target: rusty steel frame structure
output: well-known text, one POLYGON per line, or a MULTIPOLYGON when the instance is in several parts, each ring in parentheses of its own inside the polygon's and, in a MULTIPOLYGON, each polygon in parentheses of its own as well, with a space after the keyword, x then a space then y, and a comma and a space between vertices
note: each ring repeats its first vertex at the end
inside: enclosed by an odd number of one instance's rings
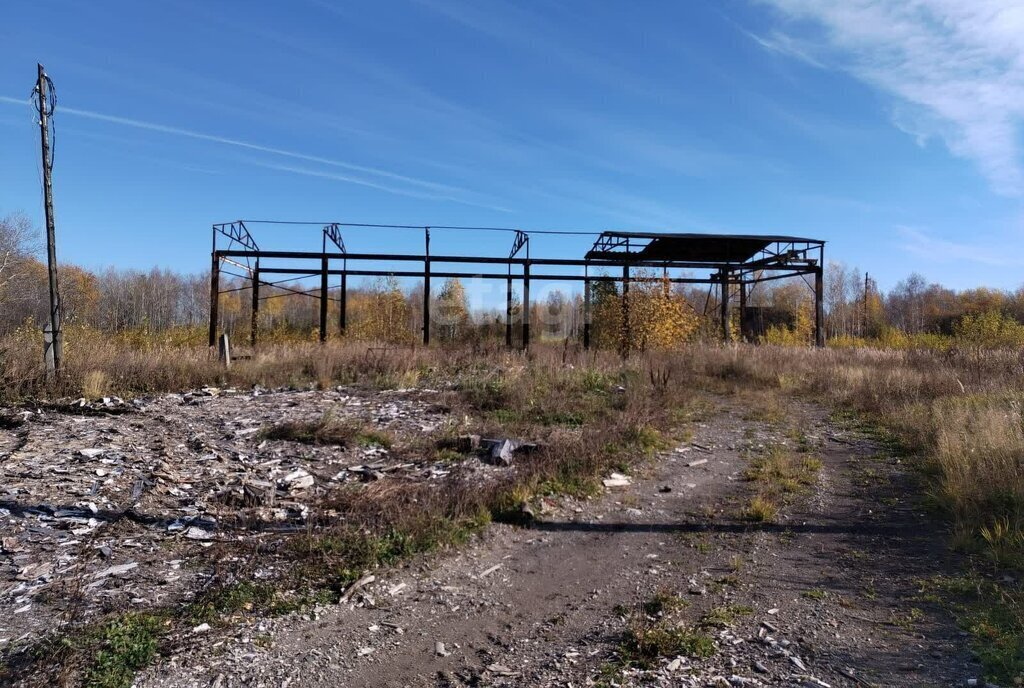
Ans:
MULTIPOLYGON (((285 251, 260 249, 244 220, 212 225, 209 339, 211 348, 217 344, 220 294, 251 288, 252 296, 250 340, 254 347, 259 339, 259 308, 262 298, 261 285, 319 300, 319 336, 321 343, 328 338, 329 300, 339 303, 338 333, 344 335, 347 325, 347 281, 349 276, 418 278, 424 280, 422 344, 430 345, 431 278, 470 278, 506 280, 505 344, 513 346, 514 282, 522 282, 521 347, 530 347, 530 280, 583 282, 583 347, 591 347, 593 283, 600 282, 622 283, 622 295, 628 294, 630 282, 640 279, 666 281, 676 284, 707 284, 710 294, 717 286, 722 339, 731 340, 730 303, 738 296, 741 334, 751 291, 758 283, 799 276, 813 292, 815 305, 815 345, 825 346, 823 302, 824 240, 772 235, 685 234, 648 232, 575 232, 529 231, 511 228, 391 225, 333 222, 324 223, 269 221, 247 221, 289 225, 321 225, 321 251, 285 251), (433 255, 430 250, 431 229, 510 232, 513 239, 509 256, 433 255), (343 228, 358 228, 423 230, 424 250, 422 254, 356 253, 347 251, 342 233, 343 228), (541 258, 530 256, 530 233, 591 235, 598 237, 583 259, 541 258), (242 271, 226 273, 247 280, 248 286, 221 291, 220 278, 224 263, 242 271), (376 268, 349 269, 349 264, 391 262, 420 264, 419 269, 391 270, 376 268), (281 284, 320 276, 319 290, 300 291, 281 284), (568 267, 582 269, 583 275, 535 273, 532 268, 568 267), (667 277, 669 269, 710 271, 707 277, 667 277), (638 277, 630 271, 637 268, 662 269, 664 278, 638 277), (434 271, 432 263, 468 266, 459 270, 434 271), (505 272, 469 270, 469 266, 505 266, 505 272), (339 276, 338 297, 331 297, 330 276, 339 276), (286 279, 268 283, 264 276, 287 275, 286 279), (268 261, 284 261, 286 265, 268 265, 268 261)), ((628 309, 629 298, 622 298, 622 309, 628 309)))

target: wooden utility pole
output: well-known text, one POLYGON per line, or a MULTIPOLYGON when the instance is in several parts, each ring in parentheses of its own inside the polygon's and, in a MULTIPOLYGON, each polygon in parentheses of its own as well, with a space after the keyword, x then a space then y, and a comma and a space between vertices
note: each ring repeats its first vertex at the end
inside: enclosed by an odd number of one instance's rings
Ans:
POLYGON ((53 113, 50 103, 53 98, 52 85, 42 65, 38 64, 36 91, 38 102, 43 178, 44 203, 46 227, 50 314, 49 321, 53 339, 52 352, 53 372, 57 373, 61 370, 63 355, 63 341, 61 320, 60 297, 58 283, 54 217, 51 179, 53 159, 49 137, 49 120, 53 113))

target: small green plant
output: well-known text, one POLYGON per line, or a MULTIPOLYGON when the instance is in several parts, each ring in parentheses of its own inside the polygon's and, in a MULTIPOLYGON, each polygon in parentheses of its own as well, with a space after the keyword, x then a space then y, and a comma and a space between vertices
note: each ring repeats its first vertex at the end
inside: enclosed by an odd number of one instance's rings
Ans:
POLYGON ((655 593, 652 597, 644 602, 641 606, 643 613, 650 617, 659 618, 673 613, 689 606, 689 602, 685 599, 667 589, 661 589, 655 593))
POLYGON ((87 671, 85 681, 86 685, 97 688, 128 688, 132 685, 136 672, 150 664, 156 655, 165 620, 162 616, 154 614, 129 613, 108 622, 99 631, 100 646, 93 659, 91 667, 87 671))
POLYGON ((711 609, 702 616, 699 625, 704 628, 725 628, 733 626, 740 618, 751 615, 754 611, 751 607, 740 605, 726 605, 711 609))
POLYGON ((712 656, 716 651, 714 640, 708 635, 680 626, 671 626, 664 622, 651 623, 634 620, 627 628, 623 641, 620 646, 620 654, 627 663, 641 667, 650 667, 657 658, 666 657, 685 656, 703 658, 712 656))
POLYGON ((390 448, 393 443, 392 437, 386 433, 382 431, 371 429, 363 429, 356 432, 353 439, 359 446, 366 447, 371 447, 390 448))

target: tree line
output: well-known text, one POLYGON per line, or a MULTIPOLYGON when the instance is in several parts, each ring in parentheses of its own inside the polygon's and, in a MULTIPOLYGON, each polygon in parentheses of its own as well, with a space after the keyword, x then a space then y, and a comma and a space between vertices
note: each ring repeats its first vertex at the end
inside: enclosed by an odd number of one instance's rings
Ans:
MULTIPOLYGON (((1024 288, 1010 291, 980 287, 957 292, 913 273, 886 293, 858 269, 831 262, 825 272, 824 305, 827 335, 834 339, 883 339, 894 334, 952 336, 965 333, 965 327, 984 327, 1004 333, 1024 322, 1024 288)), ((111 332, 143 331, 157 334, 175 329, 194 329, 198 334, 209 320, 209 274, 188 274, 157 268, 146 271, 109 268, 95 272, 65 263, 60 266, 60 285, 65 322, 111 332)), ((593 342, 606 347, 662 348, 703 335, 717 334, 718 290, 673 284, 639 271, 624 302, 621 286, 612 282, 593 282, 593 342)), ((23 214, 0 217, 0 335, 46 322, 48 313, 46 271, 37 237, 41 235, 23 214)), ((413 342, 423 326, 423 282, 404 286, 395 278, 383 278, 350 288, 347 297, 347 335, 360 338, 413 342)), ((438 340, 505 337, 505 308, 471 307, 464 283, 450 278, 431 294, 432 331, 438 340)), ((768 338, 803 340, 813 320, 813 296, 808 285, 797 278, 788 281, 762 283, 749 290, 748 306, 771 315, 773 329, 768 338)), ((318 326, 318 289, 302 296, 298 283, 261 288, 260 329, 269 336, 313 336, 318 326)), ((582 294, 537 287, 529 309, 534 334, 541 338, 581 340, 585 316, 582 294)), ((247 333, 251 309, 251 293, 245 280, 228 278, 221 285, 220 325, 226 332, 247 333)), ((339 304, 336 291, 329 293, 331 322, 337 323, 339 304)), ((513 308, 513 322, 520 322, 524 308, 516 292, 513 308)))

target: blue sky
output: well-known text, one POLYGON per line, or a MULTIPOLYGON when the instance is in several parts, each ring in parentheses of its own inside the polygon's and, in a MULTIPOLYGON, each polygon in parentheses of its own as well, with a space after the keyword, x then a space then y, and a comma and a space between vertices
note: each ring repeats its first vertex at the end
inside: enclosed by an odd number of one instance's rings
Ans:
MULTIPOLYGON (((1024 11, 1017 0, 803 0, 646 2, 417 0, 256 2, 8 0, 0 11, 0 213, 23 210, 42 224, 37 133, 27 101, 40 60, 58 88, 55 194, 61 259, 86 265, 203 270, 208 264, 209 224, 239 217, 549 228, 796 234, 826 239, 828 257, 870 270, 885 289, 913 270, 952 286, 1019 287, 1024 259, 1024 181, 1019 136, 1024 104, 1024 11)), ((436 250, 505 253, 508 237, 435 234, 436 250)), ((348 235, 349 249, 418 251, 418 236, 385 237, 364 231, 348 235)), ((261 245, 302 248, 320 245, 314 230, 263 230, 261 245)), ((580 256, 589 242, 584 238, 536 237, 534 255, 580 256)))

